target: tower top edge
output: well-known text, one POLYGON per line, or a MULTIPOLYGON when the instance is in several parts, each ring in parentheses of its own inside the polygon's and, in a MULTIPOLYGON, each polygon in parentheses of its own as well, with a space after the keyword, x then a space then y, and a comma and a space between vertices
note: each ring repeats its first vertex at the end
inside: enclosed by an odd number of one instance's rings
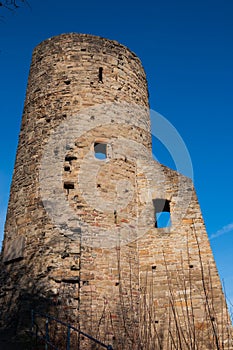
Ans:
POLYGON ((102 45, 110 45, 110 44, 123 49, 123 50, 127 51, 140 61, 140 60, 137 54, 130 49, 125 45, 116 40, 110 39, 100 36, 91 34, 72 32, 68 33, 62 33, 48 38, 42 41, 35 46, 34 51, 34 52, 40 49, 42 46, 51 44, 54 42, 73 41, 73 42, 78 41, 76 42, 90 43, 97 44, 98 42, 102 45))

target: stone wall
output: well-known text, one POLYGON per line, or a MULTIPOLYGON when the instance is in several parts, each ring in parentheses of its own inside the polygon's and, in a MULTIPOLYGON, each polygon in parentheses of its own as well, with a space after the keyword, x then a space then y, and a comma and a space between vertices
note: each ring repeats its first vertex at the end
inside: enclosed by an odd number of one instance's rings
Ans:
MULTIPOLYGON (((183 335, 180 345, 182 349, 188 348, 186 341, 197 337, 203 349, 215 348, 215 338, 209 335, 214 328, 218 333, 220 325, 228 326, 228 316, 219 278, 211 251, 192 181, 152 160, 147 84, 143 68, 135 54, 117 42, 89 35, 65 34, 44 41, 34 49, 29 78, 6 223, 3 250, 0 303, 1 307, 1 326, 13 329, 18 333, 28 327, 31 308, 51 313, 107 343, 112 343, 116 349, 133 349, 140 345, 142 349, 172 348, 179 338, 178 328, 183 335), (163 228, 157 228, 156 213, 170 211, 171 224, 163 228), (164 203, 164 207, 157 209, 158 203, 164 203)), ((86 340, 78 338, 80 349, 92 348, 86 340)), ((227 327, 218 335, 228 341, 227 327)))

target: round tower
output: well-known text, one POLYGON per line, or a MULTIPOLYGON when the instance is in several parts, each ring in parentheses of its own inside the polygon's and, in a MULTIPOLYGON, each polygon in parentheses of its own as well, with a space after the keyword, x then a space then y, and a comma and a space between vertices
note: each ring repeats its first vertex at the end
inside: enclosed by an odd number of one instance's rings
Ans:
POLYGON ((151 146, 147 83, 140 60, 129 49, 115 41, 108 40, 97 36, 78 34, 64 34, 47 40, 38 45, 33 53, 24 107, 22 123, 8 210, 3 248, 3 258, 5 274, 5 284, 10 287, 5 296, 5 309, 3 308, 3 322, 15 323, 20 330, 28 318, 30 309, 35 308, 44 311, 56 312, 59 317, 75 324, 92 334, 100 319, 104 308, 111 303, 110 310, 114 320, 118 318, 120 308, 118 291, 120 281, 119 265, 126 261, 123 272, 125 278, 134 272, 130 282, 137 291, 138 270, 136 246, 133 242, 136 234, 135 228, 138 215, 138 197, 136 191, 136 159, 139 154, 146 158, 150 152, 151 146), (132 244, 119 251, 120 242, 132 244), (130 223, 132 232, 128 233, 130 223))

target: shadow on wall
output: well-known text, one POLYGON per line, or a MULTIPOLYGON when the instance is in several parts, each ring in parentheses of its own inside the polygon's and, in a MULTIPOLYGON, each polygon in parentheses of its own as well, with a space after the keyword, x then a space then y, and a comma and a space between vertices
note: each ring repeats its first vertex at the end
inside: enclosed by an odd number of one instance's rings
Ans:
MULTIPOLYGON (((219 295, 215 295, 213 282, 208 265, 202 263, 200 247, 197 240, 199 252, 199 265, 196 270, 190 263, 188 271, 184 266, 190 258, 189 254, 181 256, 180 260, 173 266, 168 265, 167 258, 164 252, 164 272, 166 276, 166 285, 163 285, 164 301, 164 310, 153 297, 154 288, 160 288, 160 281, 156 266, 152 265, 152 270, 143 272, 137 284, 141 286, 137 291, 134 285, 135 281, 127 280, 124 275, 124 270, 121 266, 122 252, 117 248, 118 283, 115 285, 118 289, 118 302, 115 311, 111 307, 111 299, 107 303, 99 304, 100 312, 99 316, 85 314, 86 321, 82 323, 87 327, 83 331, 106 343, 112 343, 114 350, 152 350, 156 349, 183 350, 190 349, 190 344, 195 348, 223 350, 230 349, 232 344, 232 330, 225 301, 219 295), (196 272, 200 273, 199 294, 193 297, 193 292, 196 288, 196 272), (218 319, 219 315, 215 308, 216 300, 220 300, 222 309, 222 319, 218 319), (198 309, 203 311, 202 322, 197 314, 198 309)), ((73 281, 64 282, 65 278, 60 278, 58 282, 59 289, 55 294, 48 286, 47 273, 41 273, 36 280, 32 280, 29 273, 32 266, 24 264, 22 259, 18 258, 7 263, 1 263, 1 285, 0 296, 3 306, 0 312, 1 329, 0 334, 0 344, 3 349, 20 349, 25 350, 30 349, 31 343, 30 335, 31 317, 31 310, 51 314, 55 317, 79 329, 78 309, 80 300, 76 298, 76 315, 74 311, 74 304, 69 305, 70 290, 64 288, 71 285, 79 287, 80 281, 73 281), (16 276, 14 271, 16 264, 18 268, 16 276)), ((50 328, 51 339, 63 349, 65 350, 66 332, 63 328, 51 323, 50 328)), ((71 345, 78 349, 94 349, 91 344, 75 334, 71 340, 71 345)), ((44 332, 44 325, 38 319, 38 327, 44 332)), ((92 297, 90 293, 86 303, 92 302, 92 297)), ((133 272, 131 263, 129 259, 129 271, 133 272)))

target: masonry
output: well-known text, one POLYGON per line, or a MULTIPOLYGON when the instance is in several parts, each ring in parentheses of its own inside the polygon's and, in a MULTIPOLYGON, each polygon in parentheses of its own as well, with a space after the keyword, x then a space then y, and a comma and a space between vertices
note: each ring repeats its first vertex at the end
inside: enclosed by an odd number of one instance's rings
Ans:
MULTIPOLYGON (((12 329, 16 337, 29 328, 31 309, 52 314, 118 349, 229 349, 231 340, 229 318, 221 285, 192 181, 184 176, 160 164, 152 159, 147 81, 140 61, 134 53, 117 42, 95 36, 71 33, 54 37, 39 44, 33 52, 23 116, 6 222, 1 265, 1 329, 12 329), (160 218, 166 213, 168 219, 164 224, 160 218)), ((90 341, 80 338, 71 340, 80 349, 92 349, 90 341)))

